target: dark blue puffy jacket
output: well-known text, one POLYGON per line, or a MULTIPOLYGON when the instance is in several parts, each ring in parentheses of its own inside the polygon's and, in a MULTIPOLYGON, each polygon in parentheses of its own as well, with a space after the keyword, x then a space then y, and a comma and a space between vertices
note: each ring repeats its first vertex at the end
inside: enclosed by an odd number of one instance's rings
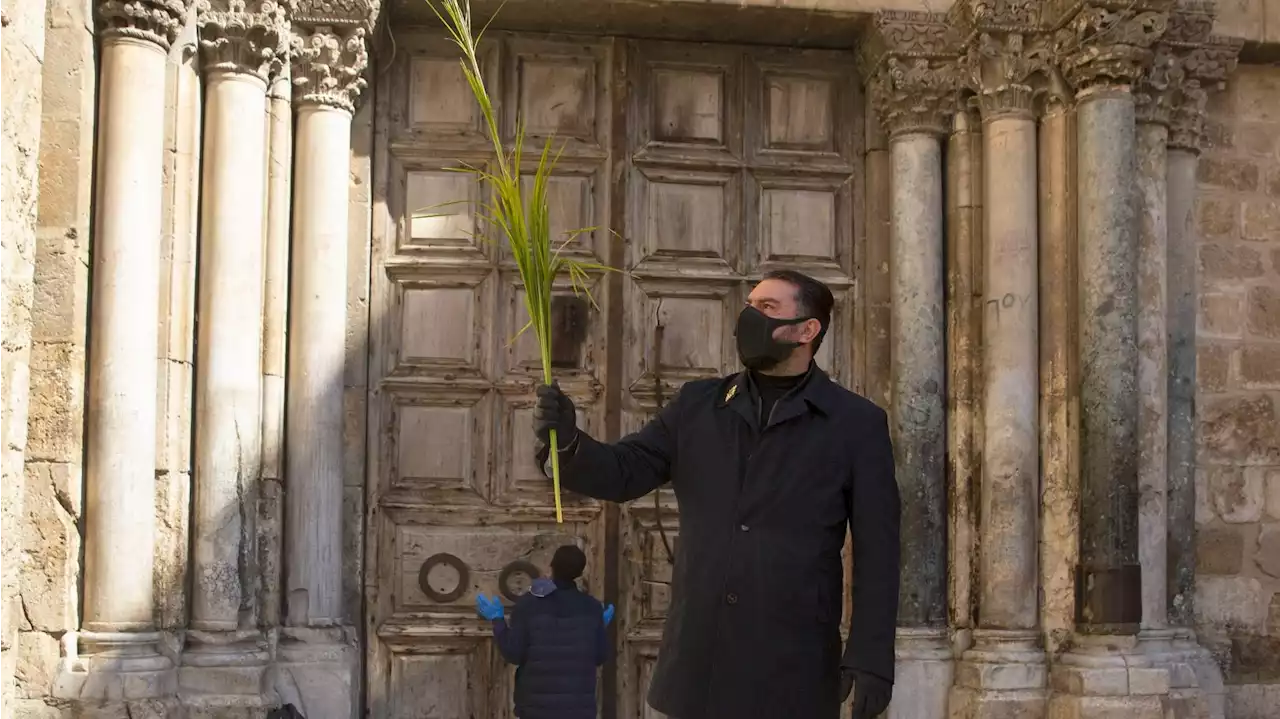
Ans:
POLYGON ((509 622, 499 619, 493 622, 496 642, 504 658, 517 666, 515 682, 515 715, 521 719, 592 719, 596 717, 596 668, 604 663, 608 651, 606 630, 601 602, 579 591, 573 582, 556 582, 553 589, 550 582, 539 580, 533 590, 520 597, 510 614, 509 622))

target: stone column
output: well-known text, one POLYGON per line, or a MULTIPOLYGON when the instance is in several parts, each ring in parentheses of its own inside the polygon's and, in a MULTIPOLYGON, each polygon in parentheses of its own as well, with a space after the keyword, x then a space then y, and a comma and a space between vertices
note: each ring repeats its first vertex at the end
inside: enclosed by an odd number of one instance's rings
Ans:
POLYGON ((86 466, 84 603, 82 629, 69 645, 54 693, 63 698, 89 700, 158 697, 174 692, 172 662, 157 650, 161 636, 154 631, 153 561, 156 453, 158 322, 167 52, 181 25, 188 3, 177 0, 144 0, 139 3, 102 2, 95 220, 92 242, 93 290, 90 312, 86 466))
POLYGON ((952 670, 947 623, 945 354, 942 136, 947 132, 949 114, 954 111, 956 82, 954 55, 941 52, 935 60, 895 56, 892 44, 905 23, 930 33, 945 27, 945 20, 938 15, 918 14, 890 19, 883 15, 877 17, 878 37, 890 46, 888 53, 863 59, 870 68, 869 93, 881 124, 889 134, 890 206, 891 353, 892 357, 890 425, 893 432, 898 483, 903 496, 913 498, 902 505, 901 565, 912 569, 903 572, 898 613, 896 698, 887 715, 896 718, 931 719, 944 717, 952 670))
POLYGON ((1176 688, 1173 705, 1177 716, 1223 717, 1225 709, 1223 678, 1216 660, 1197 640, 1193 629, 1196 555, 1195 484, 1196 436, 1195 396, 1198 259, 1194 217, 1198 156, 1203 142, 1205 107, 1209 90, 1221 90, 1240 50, 1240 41, 1208 36, 1213 19, 1185 7, 1172 15, 1165 39, 1176 62, 1169 124, 1166 177, 1167 226, 1168 334, 1167 563, 1166 592, 1168 625, 1175 633, 1175 655, 1170 662, 1171 683, 1176 688), (1187 664, 1194 675, 1194 690, 1184 672, 1187 664))
POLYGON ((367 15, 338 23, 326 12, 313 19, 303 13, 294 27, 292 67, 296 121, 288 342, 288 392, 286 400, 285 623, 281 638, 282 692, 296 692, 308 717, 348 716, 353 699, 355 649, 353 628, 343 626, 342 579, 343 424, 343 372, 345 360, 348 206, 351 127, 354 105, 365 84, 367 15))
POLYGON ((1053 669, 1053 712, 1084 714, 1109 711, 1136 717, 1163 717, 1163 695, 1168 694, 1168 671, 1153 667, 1137 648, 1136 635, 1142 616, 1142 576, 1139 564, 1138 504, 1140 455, 1138 437, 1139 411, 1139 228, 1133 193, 1139 177, 1135 163, 1137 148, 1133 86, 1151 60, 1151 47, 1166 29, 1167 13, 1145 9, 1116 12, 1085 4, 1066 24, 1076 35, 1065 40, 1071 49, 1063 59, 1063 74, 1076 90, 1077 151, 1078 317, 1080 411, 1080 556, 1076 576, 1076 637, 1072 648, 1053 669))
POLYGON ((280 625, 283 515, 285 380, 287 336, 287 311, 292 161, 292 83, 288 65, 284 63, 271 81, 268 93, 269 108, 266 119, 268 143, 266 176, 267 196, 263 355, 262 444, 263 450, 258 539, 259 543, 259 567, 262 578, 261 597, 261 621, 264 626, 272 627, 280 625))
POLYGON ((947 275, 948 471, 951 480, 948 497, 950 519, 948 537, 950 626, 956 631, 952 646, 960 653, 971 644, 977 600, 977 532, 979 524, 977 493, 979 487, 982 433, 981 412, 981 284, 981 185, 982 169, 980 119, 975 113, 964 108, 953 115, 946 156, 947 275))
POLYGON ((200 16, 201 50, 206 77, 199 279, 192 561, 194 580, 190 627, 180 683, 190 702, 211 694, 219 704, 256 705, 270 699, 260 694, 269 653, 259 627, 256 521, 261 463, 261 378, 265 189, 264 185, 266 84, 273 66, 280 61, 286 24, 284 6, 268 0, 241 3, 228 0, 213 0, 200 16))
POLYGON ((984 436, 980 498, 980 545, 978 621, 973 647, 962 655, 951 706, 968 717, 1008 716, 1011 712, 1033 716, 1044 712, 1046 669, 1038 628, 1037 522, 1039 509, 1038 384, 1038 263, 1037 140, 1029 77, 1034 67, 1024 46, 1035 27, 1013 32, 1023 18, 970 15, 974 4, 966 1, 954 6, 953 15, 961 25, 970 23, 976 34, 966 62, 983 120, 982 149, 983 154, 982 319, 984 388, 984 436))
POLYGON ((1047 655, 1054 656, 1070 638, 1074 625, 1074 574, 1078 559, 1078 469, 1075 463, 1079 390, 1074 360, 1075 258, 1075 128, 1071 94, 1056 73, 1050 70, 1048 91, 1042 108, 1039 131, 1040 317, 1040 416, 1041 474, 1040 579, 1043 597, 1040 622, 1047 655))

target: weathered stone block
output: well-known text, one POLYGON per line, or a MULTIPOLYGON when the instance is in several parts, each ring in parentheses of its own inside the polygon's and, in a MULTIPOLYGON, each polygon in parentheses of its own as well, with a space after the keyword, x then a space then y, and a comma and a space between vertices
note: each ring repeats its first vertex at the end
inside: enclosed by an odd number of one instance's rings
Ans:
POLYGON ((1256 522, 1260 519, 1263 502, 1263 486, 1261 474, 1254 472, 1247 472, 1240 468, 1230 467, 1211 473, 1210 490, 1216 514, 1225 522, 1235 524, 1256 522))
POLYGON ((18 643, 18 653, 15 673, 16 693, 19 698, 36 699, 47 696, 51 693, 60 658, 60 646, 58 640, 49 634, 39 631, 19 632, 18 643))
POLYGON ((1264 24, 1264 4, 1267 0, 1220 0, 1217 4, 1217 11, 1215 15, 1214 32, 1226 34, 1235 37, 1245 37, 1252 38, 1259 35, 1264 24))
POLYGON ((33 308, 33 339, 38 342, 61 342, 85 345, 87 320, 88 282, 87 250, 84 239, 74 227, 55 231, 41 230, 36 259, 35 282, 35 304, 33 308))
POLYGON ((1236 125, 1234 134, 1235 148, 1242 153, 1259 157, 1265 160, 1273 160, 1280 149, 1280 135, 1277 131, 1277 126, 1269 123, 1241 122, 1236 125))
POLYGON ((1234 102, 1234 109, 1242 120, 1256 120, 1268 122, 1280 121, 1280 73, 1276 73, 1272 67, 1262 65, 1240 64, 1232 78, 1230 92, 1234 102))
POLYGON ((1233 685, 1227 687, 1226 710, 1225 715, 1233 719, 1275 719, 1275 708, 1280 705, 1280 683, 1276 684, 1259 684, 1233 685))
POLYGON ((1262 583, 1254 577, 1233 577, 1199 576, 1196 581, 1195 607, 1197 623, 1232 634, 1240 633, 1263 634, 1269 609, 1269 598, 1262 590, 1262 583))
POLYGON ((1197 179, 1201 185, 1242 192, 1253 192, 1259 187, 1260 171, 1258 165, 1252 162, 1238 158, 1224 158, 1205 155, 1198 164, 1197 179))
POLYGON ((1269 682, 1280 679, 1280 638, 1260 636, 1238 636, 1232 638, 1231 663, 1230 678, 1238 677, 1243 678, 1247 677, 1249 681, 1258 681, 1269 682))
POLYGON ((1246 199, 1243 204, 1243 216, 1242 235, 1243 239, 1253 241, 1273 241, 1280 237, 1280 200, 1258 198, 1256 199, 1246 199))
POLYGON ((1265 395, 1214 398, 1204 401, 1199 423, 1200 435, 1199 461, 1209 464, 1254 465, 1280 465, 1280 426, 1273 398, 1265 395))
POLYGON ((1254 560, 1261 571, 1272 577, 1280 578, 1280 524, 1270 524, 1264 526, 1259 534, 1254 560))
POLYGON ((1198 531, 1196 539, 1196 572, 1204 574, 1231 575, 1238 574, 1243 566, 1244 550, 1244 540, 1240 531, 1234 527, 1217 527, 1215 528, 1202 528, 1198 531))
POLYGON ((1200 335, 1230 339, 1242 338, 1245 322, 1245 295, 1234 292, 1204 292, 1199 297, 1198 327, 1200 335))
POLYGON ((1230 382, 1232 358, 1236 351, 1234 347, 1226 344, 1207 342, 1202 342, 1196 346, 1196 371, 1197 389, 1201 392, 1209 393, 1222 392, 1229 388, 1230 382))
POLYGON ((1270 170, 1264 191, 1269 195, 1275 197, 1280 197, 1280 165, 1270 170))
POLYGON ((33 629, 45 632, 63 632, 77 627, 79 554, 81 539, 77 523, 81 515, 80 472, 77 465, 28 461, 26 465, 25 480, 25 520, 21 528, 24 552, 28 555, 21 577, 22 596, 26 614, 33 629))
POLYGON ((84 415, 83 399, 85 364, 85 347, 67 343, 42 343, 35 343, 31 356, 32 377, 31 382, 32 409, 29 419, 28 460, 76 463, 81 462, 84 415))
POLYGON ((1280 637, 1280 591, 1271 595, 1271 599, 1268 613, 1267 626, 1267 636, 1280 637))
MULTIPOLYGON (((1247 303, 1247 327, 1251 334, 1269 339, 1280 339, 1280 288, 1264 285, 1252 287, 1249 292, 1247 303)), ((1276 230, 1280 234, 1280 225, 1276 230)))
POLYGON ((1240 353, 1240 378, 1242 386, 1249 389, 1280 389, 1280 344, 1251 344, 1243 347, 1240 353))
POLYGON ((1245 244, 1225 243, 1206 243, 1199 246, 1200 278, 1211 282, 1218 281, 1233 282, 1261 277, 1265 274, 1262 252, 1254 247, 1245 244))
POLYGON ((1201 195, 1196 202, 1199 234, 1203 240, 1210 241, 1234 240, 1238 238, 1241 221, 1241 204, 1235 197, 1222 195, 1208 196, 1201 195))
POLYGON ((1265 470, 1266 500, 1265 504, 1267 516, 1272 519, 1280 519, 1280 468, 1269 468, 1265 470))

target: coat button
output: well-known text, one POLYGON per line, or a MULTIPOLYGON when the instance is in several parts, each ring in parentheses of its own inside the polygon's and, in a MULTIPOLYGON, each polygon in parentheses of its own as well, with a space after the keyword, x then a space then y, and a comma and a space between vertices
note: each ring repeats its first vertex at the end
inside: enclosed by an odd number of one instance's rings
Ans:
POLYGON ((728 593, 726 597, 727 604, 733 605, 737 603, 738 599, 737 595, 734 593, 728 593))

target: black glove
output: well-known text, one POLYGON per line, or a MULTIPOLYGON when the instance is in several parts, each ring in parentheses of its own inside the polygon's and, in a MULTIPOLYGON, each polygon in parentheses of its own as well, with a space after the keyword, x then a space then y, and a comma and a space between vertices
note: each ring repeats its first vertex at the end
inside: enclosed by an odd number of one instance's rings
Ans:
POLYGON ((535 434, 541 450, 550 446, 550 430, 556 430, 558 449, 562 451, 569 447, 577 436, 576 417, 576 410, 572 401, 554 383, 550 385, 541 385, 536 388, 537 399, 533 413, 535 434))
POLYGON ((893 684, 875 675, 869 673, 842 667, 840 679, 841 703, 847 700, 852 689, 854 696, 854 703, 851 714, 851 719, 875 719, 887 709, 892 696, 893 684))

